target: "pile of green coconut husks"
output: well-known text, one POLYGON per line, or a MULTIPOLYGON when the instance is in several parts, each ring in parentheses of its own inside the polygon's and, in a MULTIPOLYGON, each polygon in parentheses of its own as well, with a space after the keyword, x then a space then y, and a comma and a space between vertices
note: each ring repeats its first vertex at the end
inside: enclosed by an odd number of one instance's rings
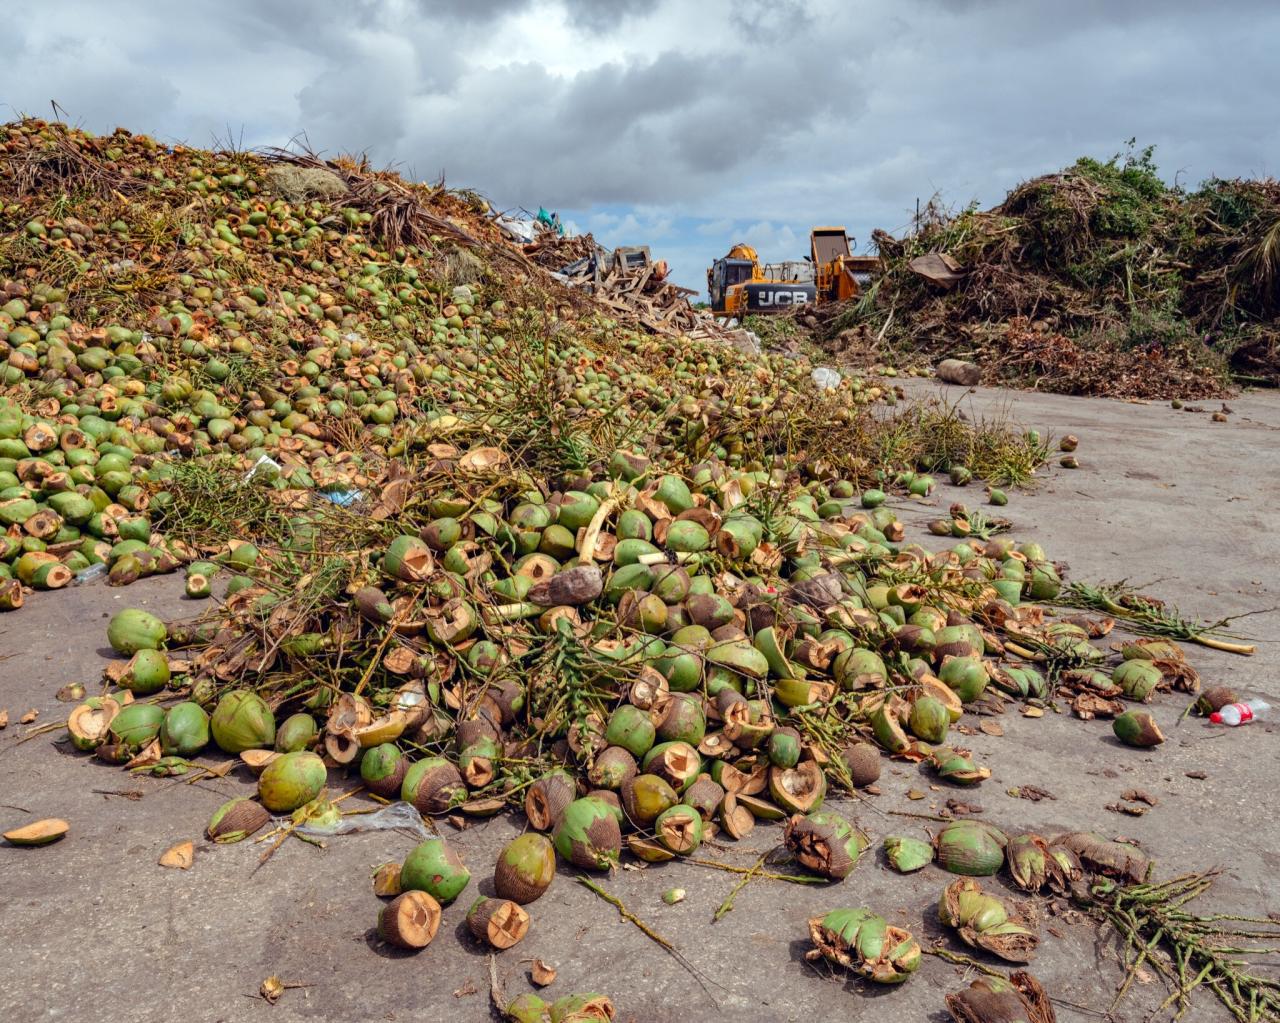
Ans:
MULTIPOLYGON (((777 831, 787 881, 830 885, 830 911, 808 923, 813 956, 874 984, 907 982, 925 955, 1026 964, 1043 939, 1032 912, 999 894, 997 875, 1030 900, 1064 897, 1122 928, 1136 951, 1163 943, 1182 965, 1168 977, 1178 1007, 1205 985, 1243 1020, 1274 1017, 1280 997, 1181 906, 1204 879, 1158 882, 1145 851, 1089 833, 1021 834, 958 818, 925 840, 868 833, 834 798, 874 786, 886 758, 925 763, 944 787, 979 787, 990 773, 962 746, 966 717, 1006 705, 1111 719, 1122 743, 1151 748, 1164 740, 1151 699, 1162 690, 1194 694, 1203 713, 1235 697, 1201 685, 1178 640, 1251 651, 1130 591, 1065 584, 1049 551, 1003 538, 1005 488, 1027 483, 1051 448, 1041 436, 963 420, 945 407, 904 403, 886 380, 850 378, 819 391, 807 363, 645 332, 608 318, 505 246, 478 197, 405 182, 356 162, 171 148, 122 131, 99 139, 52 124, 24 120, 0 130, 3 397, 0 401, 0 607, 99 571, 113 584, 182 569, 193 613, 169 623, 133 608, 112 617, 106 638, 120 657, 66 722, 74 747, 135 773, 196 777, 242 764, 257 776, 257 797, 232 799, 207 824, 211 843, 304 837, 339 826, 356 792, 408 820, 521 813, 529 826, 492 864, 467 864, 436 836, 376 873, 368 912, 381 940, 407 950, 429 946, 450 914, 493 953, 516 946, 548 905, 537 900, 568 871, 657 940, 653 932, 594 879, 624 863, 699 858, 759 827, 777 831), (844 906, 839 885, 878 845, 903 873, 935 863, 956 878, 938 893, 938 918, 953 947, 928 947, 886 918, 892 905, 844 906), (941 474, 975 495, 930 526, 929 547, 910 539, 887 499, 928 495, 941 474), (1111 650, 1100 642, 1118 621, 1143 637, 1111 650), (492 875, 494 896, 476 896, 472 870, 492 875)), ((981 978, 946 999, 956 1021, 1053 1020, 1051 1000, 1034 976, 984 965, 981 978)), ((613 1019, 610 999, 591 993, 501 1001, 507 1019, 558 1022, 613 1019)), ((66 827, 46 821, 6 836, 25 845, 58 839, 66 827)))

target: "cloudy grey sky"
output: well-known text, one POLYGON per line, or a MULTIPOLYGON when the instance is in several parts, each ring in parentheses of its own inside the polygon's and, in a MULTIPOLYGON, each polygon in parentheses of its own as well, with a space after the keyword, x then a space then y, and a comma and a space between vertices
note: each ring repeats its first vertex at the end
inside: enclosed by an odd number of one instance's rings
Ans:
POLYGON ((39 0, 8 11, 6 58, 0 65, 0 99, 11 111, 47 116, 53 99, 80 125, 102 131, 117 125, 202 146, 231 135, 246 145, 283 144, 301 132, 326 152, 362 151, 413 176, 477 188, 501 207, 548 207, 607 244, 648 243, 673 262, 678 281, 701 288, 705 265, 738 239, 753 242, 766 259, 799 258, 811 224, 844 223, 864 244, 872 228, 908 225, 917 200, 939 192, 950 203, 995 202, 1018 180, 1065 165, 1081 154, 1110 157, 1131 137, 1153 145, 1165 176, 1185 181, 1280 172, 1280 5, 1271 0, 897 0, 225 0, 209 5, 132 0, 39 0))

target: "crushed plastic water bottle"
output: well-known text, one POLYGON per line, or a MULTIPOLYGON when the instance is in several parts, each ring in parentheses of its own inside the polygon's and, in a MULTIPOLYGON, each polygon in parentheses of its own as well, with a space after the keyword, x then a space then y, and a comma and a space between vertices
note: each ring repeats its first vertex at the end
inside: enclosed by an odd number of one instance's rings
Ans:
POLYGON ((107 574, 108 570, 107 566, 105 562, 100 562, 84 569, 76 574, 72 582, 72 586, 78 586, 90 582, 107 574))
POLYGON ((363 498, 363 491, 356 489, 350 489, 344 490, 337 489, 320 491, 319 495, 337 506, 345 508, 352 506, 363 498))
POLYGON ((277 462, 263 453, 249 470, 243 478, 243 482, 248 482, 261 472, 277 475, 281 472, 283 467, 277 462))
POLYGON ((834 390, 838 388, 843 380, 839 372, 829 367, 816 367, 811 373, 811 378, 814 384, 821 390, 834 390))
MULTIPOLYGON (((331 823, 307 823, 295 829, 301 833, 325 837, 368 831, 409 830, 423 839, 430 838, 432 834, 423 821, 420 813, 412 804, 401 801, 380 808, 370 813, 344 813, 331 823)), ((289 818, 281 818, 278 823, 288 825, 289 818)))
POLYGON ((1266 718, 1270 705, 1264 701, 1255 699, 1226 705, 1210 715, 1209 720, 1214 723, 1233 727, 1266 718))

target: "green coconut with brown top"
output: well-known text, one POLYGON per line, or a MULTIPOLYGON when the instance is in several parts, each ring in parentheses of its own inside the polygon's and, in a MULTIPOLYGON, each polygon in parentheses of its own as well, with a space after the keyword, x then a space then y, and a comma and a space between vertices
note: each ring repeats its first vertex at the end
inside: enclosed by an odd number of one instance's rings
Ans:
POLYGON ((1119 740, 1127 745, 1142 748, 1150 748, 1165 742, 1165 737, 1150 713, 1142 710, 1129 710, 1117 716, 1112 722, 1113 732, 1119 740))
POLYGON ((515 838, 505 846, 497 861, 494 877, 494 887, 497 895, 525 906, 541 897, 553 881, 556 867, 555 851, 552 842, 542 834, 530 832, 515 838))
POLYGON ((466 800, 467 788, 456 767, 443 757, 432 757, 414 762, 406 769, 401 786, 401 798, 415 806, 421 814, 428 815, 446 813, 466 800))
POLYGON ((383 743, 366 749, 361 759, 360 769, 361 779, 370 792, 388 799, 393 798, 400 793, 409 765, 402 751, 393 743, 383 743))
POLYGON ((553 839, 555 850, 563 858, 584 869, 607 870, 617 864, 621 846, 621 831, 614 810, 601 800, 594 797, 584 797, 568 804, 555 828, 553 839))
POLYGON ((224 803, 216 809, 206 828, 206 835, 213 841, 220 844, 231 844, 251 836, 263 827, 270 819, 270 813, 259 803, 246 797, 236 797, 224 803))

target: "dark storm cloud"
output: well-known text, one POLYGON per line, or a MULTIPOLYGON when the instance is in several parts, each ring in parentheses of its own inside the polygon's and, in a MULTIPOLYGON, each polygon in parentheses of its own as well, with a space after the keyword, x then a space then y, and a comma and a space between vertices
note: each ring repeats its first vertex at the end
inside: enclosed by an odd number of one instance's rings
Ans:
POLYGON ((523 11, 532 5, 532 0, 415 0, 415 5, 423 15, 434 20, 459 20, 469 22, 488 22, 505 16, 523 11))
POLYGON ((614 29, 627 19, 640 14, 637 3, 632 0, 564 0, 564 5, 569 22, 574 26, 596 34, 608 32, 614 29))

